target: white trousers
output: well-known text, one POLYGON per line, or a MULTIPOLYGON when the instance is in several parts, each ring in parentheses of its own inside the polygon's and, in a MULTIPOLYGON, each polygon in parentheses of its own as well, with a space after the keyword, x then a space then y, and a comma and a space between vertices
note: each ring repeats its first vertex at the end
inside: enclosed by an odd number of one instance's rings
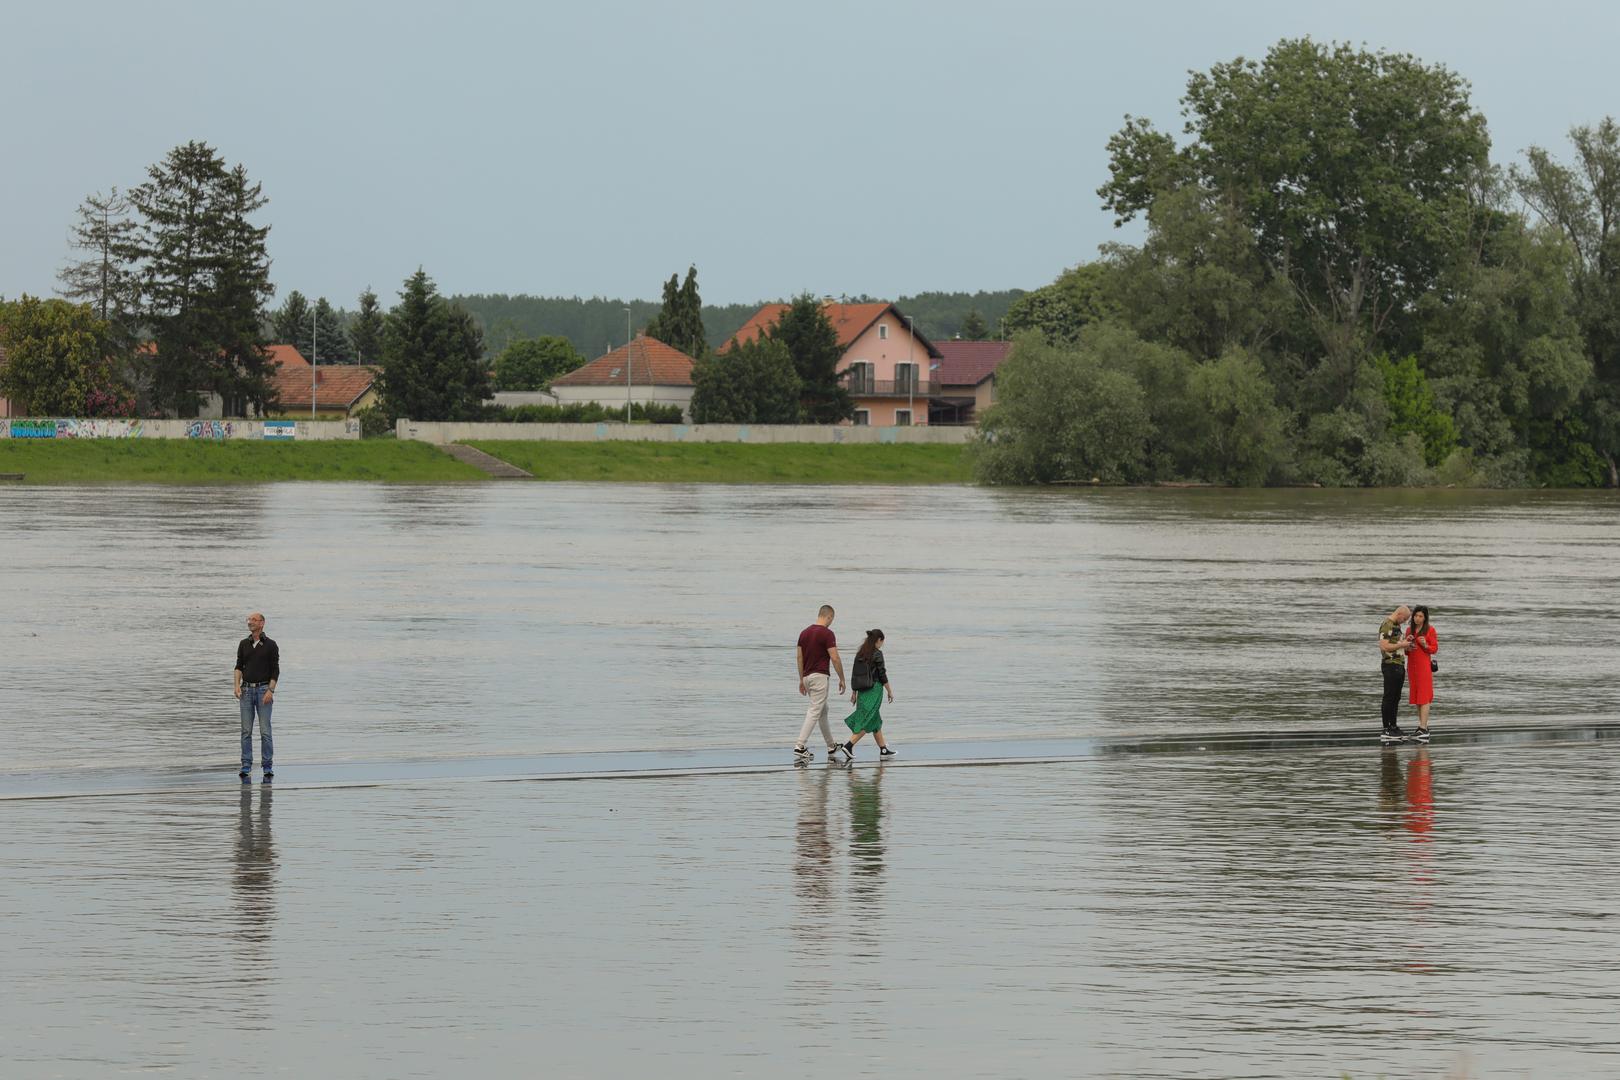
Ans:
POLYGON ((797 740, 796 746, 806 746, 813 729, 818 723, 826 746, 831 747, 834 743, 828 720, 829 675, 821 673, 812 673, 804 677, 809 699, 809 703, 804 723, 797 740))

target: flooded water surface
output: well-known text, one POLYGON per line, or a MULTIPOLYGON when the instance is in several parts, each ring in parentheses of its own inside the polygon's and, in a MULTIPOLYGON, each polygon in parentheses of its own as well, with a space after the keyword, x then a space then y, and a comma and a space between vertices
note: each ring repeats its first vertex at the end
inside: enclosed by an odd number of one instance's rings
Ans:
POLYGON ((1553 1076, 1618 1074, 1620 786, 1620 515, 1605 495, 987 491, 523 485, 458 488, 281 485, 249 489, 19 489, 0 492, 0 926, 0 1075, 89 1077, 137 1073, 341 1076, 1553 1076), (799 726, 791 643, 824 600, 848 655, 865 627, 882 626, 897 697, 884 728, 902 754, 889 766, 774 765, 799 726), (1377 620, 1401 601, 1429 603, 1442 646, 1433 745, 1383 748, 1353 732, 1377 730, 1377 620), (243 615, 256 608, 283 650, 275 784, 238 784, 230 670, 243 615), (500 782, 501 763, 575 754, 622 775, 500 782), (1071 760, 994 764, 1007 741, 1090 740, 1071 760), (674 768, 725 752, 747 771, 674 768), (98 797, 39 797, 77 775, 98 797))

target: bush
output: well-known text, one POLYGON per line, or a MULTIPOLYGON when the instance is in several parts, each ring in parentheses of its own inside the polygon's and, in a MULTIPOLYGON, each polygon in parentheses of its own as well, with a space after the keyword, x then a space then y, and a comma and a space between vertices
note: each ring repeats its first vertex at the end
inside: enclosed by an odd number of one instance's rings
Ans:
POLYGON ((972 453, 979 478, 989 484, 1040 484, 1058 482, 1130 482, 1140 477, 1152 428, 1143 388, 1131 375, 1107 368, 1095 352, 1083 346, 1059 347, 1048 344, 1039 333, 1021 334, 1010 357, 998 371, 998 402, 984 416, 972 453))
POLYGON ((372 405, 358 411, 356 417, 360 420, 361 438, 372 438, 388 436, 394 434, 394 423, 380 405, 372 405))

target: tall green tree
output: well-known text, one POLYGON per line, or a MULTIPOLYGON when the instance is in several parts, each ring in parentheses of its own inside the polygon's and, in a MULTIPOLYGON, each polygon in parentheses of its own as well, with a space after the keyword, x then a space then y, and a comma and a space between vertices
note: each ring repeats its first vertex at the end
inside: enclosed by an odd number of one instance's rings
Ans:
POLYGON ((312 343, 312 351, 318 351, 319 362, 323 364, 346 364, 354 362, 348 336, 345 330, 342 318, 324 296, 317 299, 314 309, 316 336, 312 343))
POLYGON ((1005 334, 1017 335, 1034 329, 1054 344, 1073 344, 1086 327, 1108 316, 1111 309, 1105 286, 1108 269, 1104 264, 1090 263, 1065 270, 1054 283, 1026 293, 1011 304, 1002 322, 1005 334))
POLYGON ((1278 42, 1260 62, 1240 59, 1191 75, 1182 101, 1189 141, 1181 147, 1146 120, 1132 118, 1109 142, 1111 178, 1098 193, 1122 223, 1151 208, 1164 194, 1190 185, 1227 206, 1249 228, 1269 274, 1287 283, 1316 347, 1306 359, 1320 407, 1331 408, 1349 398, 1370 348, 1398 340, 1417 301, 1432 288, 1470 230, 1473 187, 1488 164, 1489 141, 1483 116, 1471 106, 1468 83, 1442 66, 1425 64, 1413 57, 1298 39, 1278 42))
POLYGON ((967 340, 986 340, 989 336, 989 327, 983 316, 976 308, 972 308, 964 318, 959 330, 960 338, 967 340))
POLYGON ((356 314, 348 329, 349 342, 356 362, 360 364, 376 364, 380 358, 383 318, 377 296, 369 286, 360 295, 356 314))
POLYGON ((271 315, 272 335, 276 343, 291 344, 308 360, 310 354, 313 325, 311 307, 307 298, 298 289, 292 289, 287 294, 282 303, 271 315))
POLYGON ((547 389, 553 379, 576 369, 585 363, 585 357, 577 351, 567 339, 559 336, 546 336, 532 339, 521 338, 513 341, 500 353, 495 362, 495 388, 504 391, 537 391, 547 389))
POLYGON ((696 268, 691 266, 683 284, 674 273, 663 286, 663 304, 659 314, 647 325, 646 334, 694 358, 702 357, 708 350, 703 314, 703 307, 698 288, 696 268))
POLYGON ((817 299, 810 292, 796 296, 768 332, 768 337, 786 347, 801 385, 801 416, 808 423, 836 423, 853 418, 854 407, 847 388, 839 380, 837 367, 843 352, 834 328, 817 299))
POLYGON ((477 419, 491 391, 487 369, 483 359, 482 331, 469 313, 441 297, 432 281, 421 268, 403 283, 398 304, 388 314, 384 327, 380 382, 383 405, 390 417, 433 421, 477 419))
POLYGON ((194 415, 203 391, 220 392, 227 410, 238 414, 249 405, 264 409, 273 398, 268 358, 260 338, 264 302, 272 295, 266 239, 269 227, 255 225, 251 217, 266 204, 260 184, 250 182, 243 166, 229 167, 213 148, 195 140, 176 148, 148 170, 148 179, 129 192, 139 226, 129 249, 140 266, 143 320, 152 332, 153 349, 144 355, 143 381, 155 407, 181 415, 194 415))
POLYGON ((104 348, 109 326, 86 304, 77 304, 58 299, 39 299, 25 294, 14 302, 0 302, 0 350, 7 359, 0 367, 0 395, 9 398, 21 415, 39 417, 73 417, 129 414, 134 401, 120 382, 104 348))
POLYGON ((741 344, 734 338, 725 353, 705 357, 696 362, 693 373, 694 391, 690 409, 693 420, 698 423, 735 423, 790 424, 799 420, 801 386, 786 344, 766 337, 760 337, 741 344))
POLYGON ((1541 219, 1567 239, 1577 259, 1575 310, 1592 368, 1592 379, 1584 400, 1584 424, 1606 468, 1608 485, 1620 487, 1620 127, 1611 116, 1596 125, 1574 127, 1569 136, 1575 158, 1573 166, 1559 161, 1543 148, 1533 147, 1526 152, 1526 165, 1513 168, 1512 177, 1518 192, 1541 219))

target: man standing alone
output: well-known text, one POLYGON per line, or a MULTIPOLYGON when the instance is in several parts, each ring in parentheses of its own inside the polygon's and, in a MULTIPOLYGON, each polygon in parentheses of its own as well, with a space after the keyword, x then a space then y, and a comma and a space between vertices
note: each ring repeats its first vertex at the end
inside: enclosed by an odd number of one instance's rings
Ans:
POLYGON ((1395 742, 1404 740, 1407 734, 1399 728, 1397 721, 1406 674, 1405 666, 1406 654, 1410 646, 1405 643, 1402 626, 1410 616, 1410 608, 1401 604, 1381 624, 1379 629, 1380 667, 1383 679, 1382 718, 1381 742, 1395 742))
POLYGON ((279 648, 275 642, 263 634, 265 620, 262 613, 254 612, 247 617, 248 636, 239 643, 234 675, 234 693, 240 704, 241 734, 241 767, 239 775, 243 780, 249 779, 252 762, 252 737, 255 715, 259 724, 263 778, 268 781, 273 775, 272 711, 274 690, 279 679, 279 648))
POLYGON ((810 698, 804 723, 794 748, 795 759, 807 760, 813 757, 806 744, 813 729, 818 723, 828 749, 829 761, 843 747, 833 739, 828 721, 829 663, 839 676, 838 695, 843 695, 846 690, 845 675, 830 626, 835 614, 831 605, 821 605, 815 622, 800 633, 796 650, 796 663, 799 693, 810 698))

